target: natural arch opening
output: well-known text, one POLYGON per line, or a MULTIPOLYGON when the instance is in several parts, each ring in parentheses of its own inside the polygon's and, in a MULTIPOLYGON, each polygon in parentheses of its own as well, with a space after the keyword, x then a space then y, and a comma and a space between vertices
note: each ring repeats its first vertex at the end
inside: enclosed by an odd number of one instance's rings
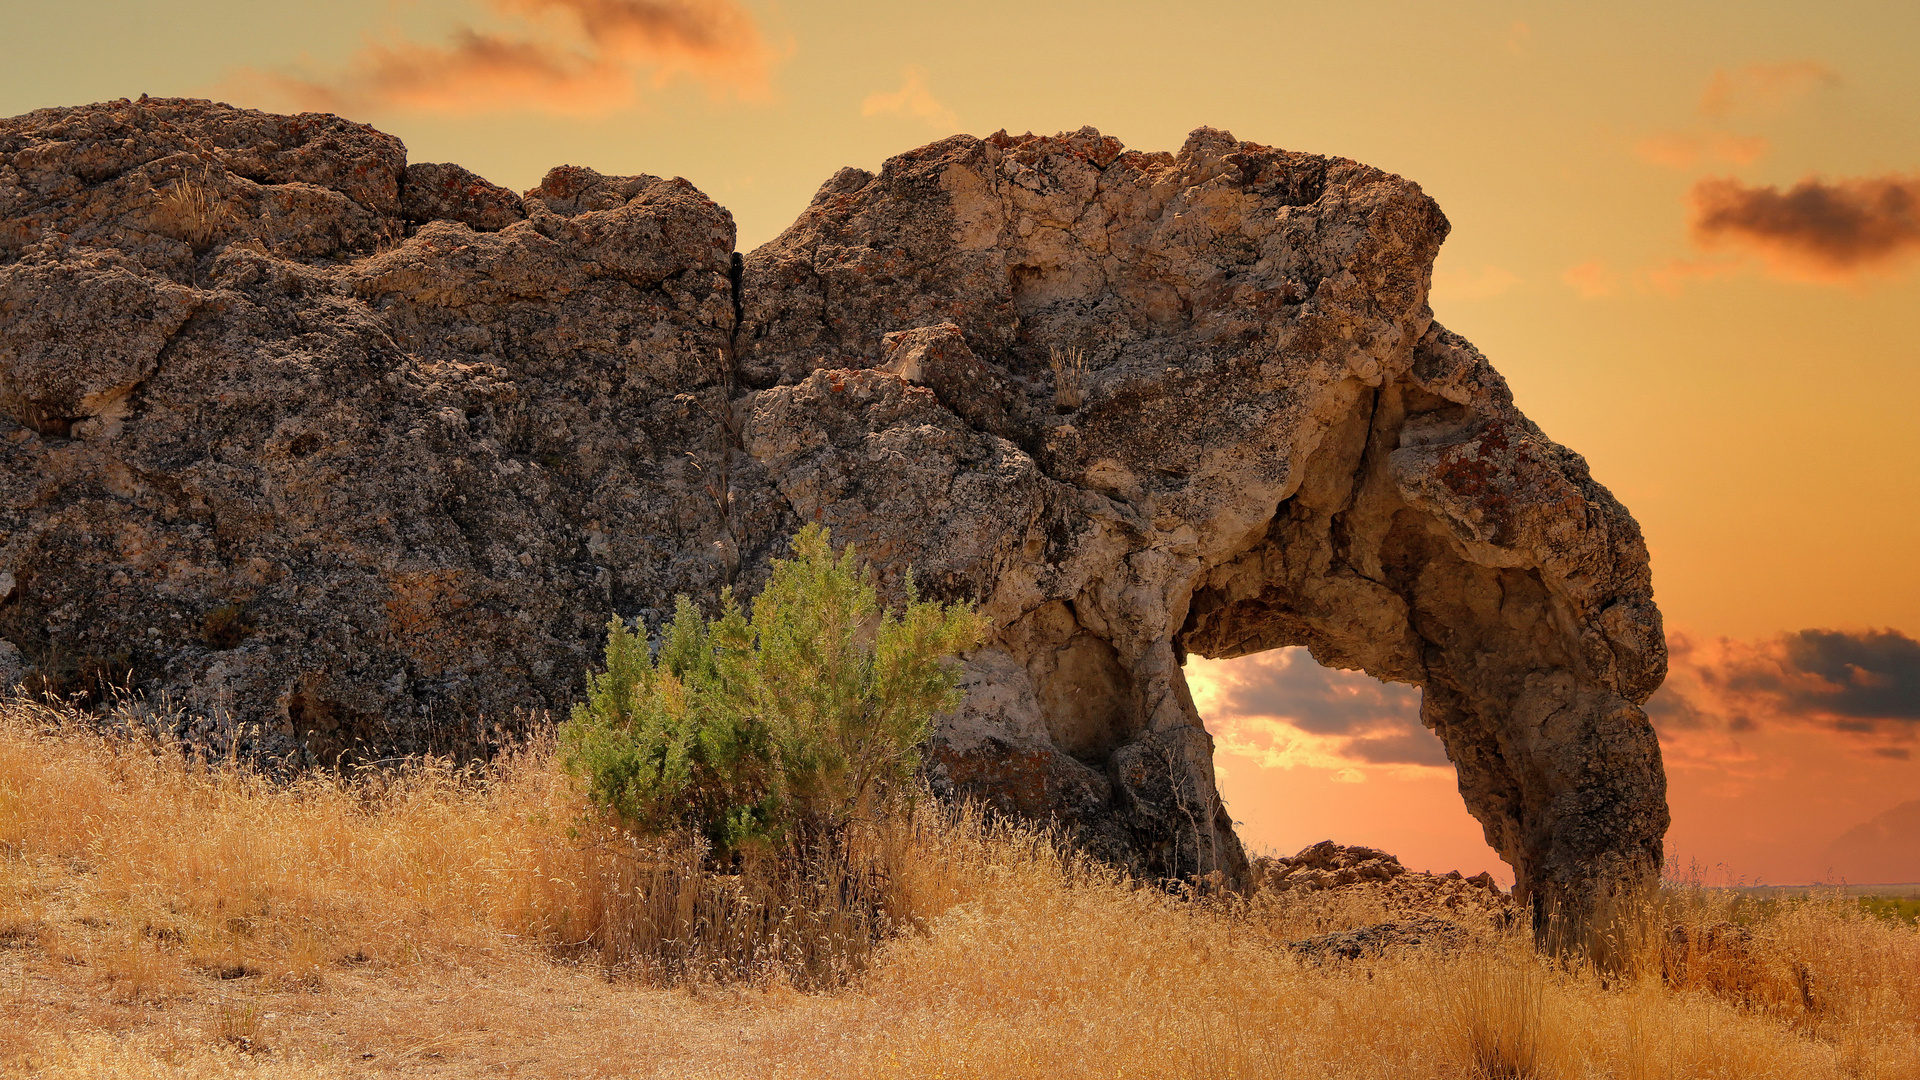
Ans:
POLYGON ((1198 577, 1173 647, 1178 655, 1228 659, 1304 645, 1321 664, 1419 688, 1419 720, 1440 738, 1456 771, 1459 796, 1512 873, 1517 895, 1530 902, 1542 941, 1567 929, 1582 936, 1640 900, 1657 875, 1668 816, 1657 742, 1637 704, 1658 684, 1664 657, 1653 637, 1643 545, 1635 527, 1577 457, 1549 441, 1517 411, 1478 353, 1448 334, 1424 338, 1406 380, 1360 391, 1352 407, 1320 436, 1292 492, 1237 552, 1198 577))
POLYGON ((1487 871, 1505 887, 1513 885, 1513 871, 1485 841, 1482 826, 1466 811, 1443 742, 1420 723, 1420 689, 1318 664, 1307 649, 1296 645, 1231 659, 1189 658, 1184 671, 1197 710, 1214 741, 1215 782, 1248 855, 1290 855, 1319 840, 1378 848, 1395 854, 1409 869, 1440 873, 1455 869, 1468 876, 1487 871))

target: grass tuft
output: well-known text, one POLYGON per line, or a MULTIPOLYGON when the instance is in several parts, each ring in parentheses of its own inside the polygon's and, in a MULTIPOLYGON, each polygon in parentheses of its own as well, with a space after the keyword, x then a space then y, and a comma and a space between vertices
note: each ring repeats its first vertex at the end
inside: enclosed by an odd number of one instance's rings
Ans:
POLYGON ((209 247, 232 218, 231 208, 217 194, 209 176, 198 179, 182 177, 157 194, 153 205, 153 221, 159 231, 186 243, 197 252, 209 247))
POLYGON ((1057 346, 1051 346, 1049 352, 1049 365, 1054 377, 1056 412, 1064 414, 1076 410, 1084 403, 1087 391, 1087 367, 1084 349, 1075 348, 1061 349, 1057 346))

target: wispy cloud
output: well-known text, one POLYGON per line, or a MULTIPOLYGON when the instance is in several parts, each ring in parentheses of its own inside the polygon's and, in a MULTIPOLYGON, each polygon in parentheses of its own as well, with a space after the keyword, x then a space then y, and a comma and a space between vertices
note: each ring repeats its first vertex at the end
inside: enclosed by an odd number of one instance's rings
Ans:
MULTIPOLYGON (((1810 176, 1785 189, 1724 176, 1697 180, 1686 195, 1691 236, 1698 247, 1721 255, 1699 260, 1679 259, 1635 274, 1636 284, 1667 294, 1677 294, 1688 280, 1736 273, 1744 257, 1757 256, 1774 276, 1795 281, 1854 282, 1868 273, 1893 269, 1920 250, 1920 173, 1831 179, 1810 176)), ((1719 130, 1719 122, 1737 114, 1774 112, 1819 89, 1839 84, 1838 75, 1826 65, 1809 60, 1717 70, 1701 97, 1697 110, 1711 122, 1706 130, 1663 132, 1638 141, 1634 152, 1644 160, 1674 169, 1753 164, 1770 151, 1767 139, 1719 130)))
POLYGON ((1717 70, 1703 91, 1696 110, 1705 120, 1686 129, 1660 132, 1637 141, 1633 148, 1635 155, 1651 164, 1684 171, 1706 166, 1746 166, 1763 159, 1772 147, 1765 137, 1737 134, 1724 129, 1728 121, 1743 117, 1748 119, 1780 112, 1790 104, 1819 89, 1838 85, 1838 75, 1825 65, 1809 60, 1717 70))
POLYGON ((1669 298, 1680 297, 1691 283, 1738 275, 1746 268, 1746 262, 1739 257, 1709 258, 1675 258, 1620 274, 1602 260, 1590 260, 1570 267, 1562 273, 1561 280, 1582 299, 1593 300, 1628 294, 1640 296, 1657 295, 1669 298))
POLYGON ((926 84, 926 73, 921 68, 910 67, 903 69, 901 86, 895 91, 871 93, 863 102, 862 115, 867 117, 896 116, 919 120, 937 129, 951 131, 958 129, 959 121, 957 115, 933 96, 926 84))
POLYGON ((1670 298, 1680 297, 1688 284, 1699 281, 1708 281, 1738 275, 1746 265, 1739 258, 1703 259, 1671 258, 1662 263, 1639 270, 1634 275, 1635 289, 1642 294, 1653 293, 1670 298))
POLYGON ((245 71, 240 79, 290 99, 297 107, 351 113, 399 109, 470 114, 506 111, 598 116, 638 102, 643 86, 657 88, 683 76, 704 84, 715 96, 751 99, 765 96, 774 55, 751 16, 733 0, 488 0, 488 6, 517 25, 508 33, 457 26, 443 42, 369 41, 341 72, 322 75, 245 71))
POLYGON ((1618 288, 1618 278, 1601 260, 1590 260, 1568 268, 1562 275, 1562 281, 1575 291, 1582 299, 1598 299, 1614 295, 1618 288))
POLYGON ((1701 95, 1698 107, 1700 114, 1711 119, 1723 119, 1737 113, 1775 111, 1819 89, 1837 86, 1840 80, 1837 74, 1825 64, 1804 60, 1767 64, 1755 64, 1735 69, 1718 69, 1701 95))
POLYGON ((1665 132, 1640 140, 1634 147, 1635 154, 1647 162, 1669 168, 1687 170, 1706 164, 1749 165, 1763 158, 1770 149, 1770 142, 1763 137, 1735 135, 1723 132, 1665 132))
POLYGON ((1778 275, 1801 280, 1850 281, 1869 271, 1887 269, 1920 250, 1920 175, 1894 175, 1826 180, 1810 177, 1784 191, 1774 186, 1750 186, 1729 177, 1698 182, 1688 195, 1694 241, 1706 248, 1731 248, 1759 255, 1778 275))

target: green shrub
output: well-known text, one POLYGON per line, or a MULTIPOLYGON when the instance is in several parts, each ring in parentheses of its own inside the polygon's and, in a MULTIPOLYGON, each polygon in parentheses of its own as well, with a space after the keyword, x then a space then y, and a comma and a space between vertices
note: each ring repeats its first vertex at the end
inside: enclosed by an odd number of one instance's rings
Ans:
POLYGON ((908 790, 933 715, 958 704, 957 671, 950 657, 979 643, 984 625, 969 605, 920 601, 908 580, 908 601, 900 611, 882 612, 870 572, 848 546, 836 558, 826 529, 812 524, 793 537, 794 559, 775 561, 770 579, 747 615, 730 592, 722 593, 719 617, 709 620, 683 595, 655 658, 644 639, 616 618, 608 624, 605 671, 590 676, 588 697, 562 729, 562 759, 596 803, 638 834, 659 835, 686 830, 704 837, 711 865, 727 866, 761 851, 811 852, 829 846, 858 818, 884 815, 908 790))

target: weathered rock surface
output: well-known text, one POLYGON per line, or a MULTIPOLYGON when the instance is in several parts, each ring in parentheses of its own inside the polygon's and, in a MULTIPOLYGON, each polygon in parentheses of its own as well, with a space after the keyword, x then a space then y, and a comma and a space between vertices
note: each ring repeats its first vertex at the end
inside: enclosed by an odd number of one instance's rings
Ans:
POLYGON ((1252 865, 1258 887, 1280 891, 1302 890, 1317 891, 1366 882, 1385 882, 1405 875, 1407 871, 1396 857, 1380 850, 1362 846, 1342 846, 1328 840, 1311 845, 1293 856, 1255 859, 1252 865))
POLYGON ((1657 742, 1638 704, 1661 682, 1666 659, 1639 529, 1580 461, 1530 424, 1480 353, 1433 322, 1425 295, 1446 219, 1416 185, 1355 162, 1273 150, 1201 128, 1176 155, 1135 153, 1090 130, 1054 137, 955 137, 829 180, 791 229, 742 260, 729 214, 685 182, 561 167, 521 198, 448 165, 409 165, 397 139, 329 116, 276 117, 186 100, 147 100, 35 112, 0 125, 0 635, 41 684, 74 691, 110 676, 167 694, 201 719, 192 736, 323 761, 470 742, 477 723, 568 703, 595 654, 608 610, 657 625, 677 593, 752 592, 797 525, 819 519, 876 561, 890 589, 911 569, 929 594, 976 599, 993 621, 992 641, 966 660, 967 701, 939 727, 928 760, 935 783, 1069 824, 1096 850, 1148 873, 1249 870, 1212 782, 1211 744, 1181 677, 1181 660, 1304 644, 1323 662, 1425 687, 1423 718, 1445 742, 1469 806, 1528 894, 1573 913, 1653 880, 1667 818, 1657 742))
POLYGON ((1420 916, 1408 920, 1389 922, 1313 936, 1286 943, 1292 951, 1311 962, 1350 961, 1381 955, 1393 950, 1424 947, 1452 952, 1468 947, 1473 938, 1469 930, 1457 921, 1435 916, 1420 916))

